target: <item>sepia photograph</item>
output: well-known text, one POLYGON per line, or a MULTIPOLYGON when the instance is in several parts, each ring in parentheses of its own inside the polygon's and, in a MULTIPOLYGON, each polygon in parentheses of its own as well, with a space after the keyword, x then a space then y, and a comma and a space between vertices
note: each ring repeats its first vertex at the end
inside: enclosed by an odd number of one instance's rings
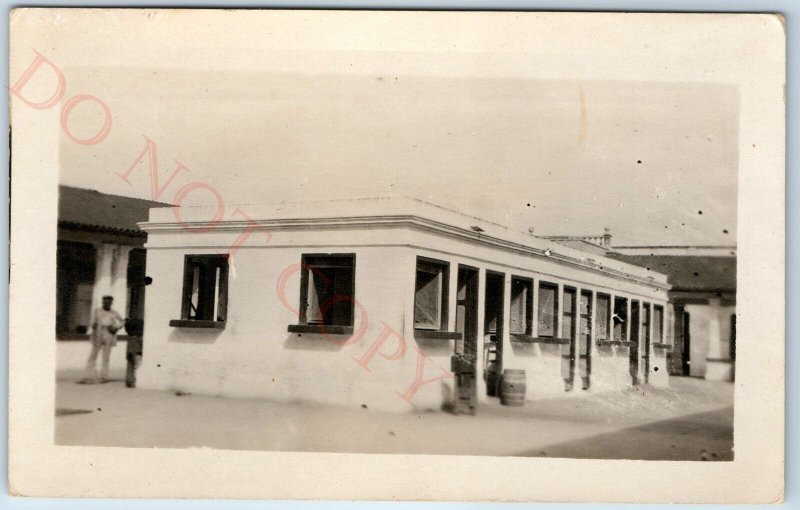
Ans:
MULTIPOLYGON (((782 486, 783 338, 783 34, 776 16, 488 12, 40 9, 17 9, 11 22, 12 262, 42 253, 48 270, 27 288, 24 261, 12 269, 12 308, 38 316, 37 333, 11 327, 11 477, 38 495, 74 495, 66 483, 42 492, 29 444, 22 441, 15 460, 15 431, 97 473, 94 455, 129 456, 143 467, 141 480, 88 494, 125 497, 156 477, 155 456, 169 455, 193 470, 194 455, 225 459, 239 471, 238 452, 286 469, 333 470, 341 458, 367 471, 387 463, 413 471, 399 492, 341 493, 344 498, 673 502, 760 501, 782 486), (561 466, 580 466, 588 481, 612 475, 603 461, 648 461, 618 468, 642 466, 642 492, 670 472, 696 479, 684 495, 571 493, 568 482, 537 494, 533 484, 505 492, 458 492, 465 479, 428 490, 412 477, 461 463, 521 481, 561 466), (762 475, 750 477, 749 497, 727 492, 751 465, 751 455, 764 455, 762 475), (36 432, 24 431, 14 393, 19 409, 35 398, 36 432), (31 200, 52 203, 44 214, 14 213, 14 203, 31 200), (738 58, 759 61, 749 78, 735 64, 738 58), (29 363, 36 363, 39 386, 24 384, 29 363), (749 49, 725 36, 748 35, 749 49), (769 296, 757 298, 758 276, 769 296), (772 422, 757 437, 761 418, 772 422), (33 231, 14 238, 21 224, 33 231)), ((152 496, 253 497, 247 490, 181 485, 160 482, 152 496)), ((283 487, 276 496, 337 498, 330 487, 299 495, 283 487)), ((307 486, 335 484, 335 472, 328 481, 300 479, 307 486)))
MULTIPOLYGON (((702 461, 732 459, 736 316, 737 93, 729 87, 685 84, 543 82, 531 79, 347 75, 222 75, 212 80, 178 71, 143 70, 125 100, 142 105, 163 82, 172 85, 168 103, 203 95, 204 107, 159 114, 159 126, 181 125, 190 157, 224 169, 227 182, 186 181, 194 167, 154 168, 158 141, 140 138, 143 151, 127 154, 133 165, 108 176, 111 188, 150 193, 153 176, 174 180, 156 200, 98 191, 96 168, 120 168, 112 158, 83 163, 85 148, 63 136, 59 197, 56 298, 56 444, 106 446, 204 446, 266 450, 590 457, 702 461), (256 148, 264 137, 282 142, 226 160, 233 144, 256 148), (263 423, 253 432, 229 434, 239 423, 263 423), (370 172, 383 159, 398 167, 370 172), (125 431, 107 426, 114 418, 124 419, 125 431), (209 207, 185 205, 192 199, 212 201, 209 207), (331 168, 355 169, 356 180, 331 168), (352 429, 367 432, 354 443, 352 429)), ((113 70, 93 83, 130 82, 132 75, 113 70)))

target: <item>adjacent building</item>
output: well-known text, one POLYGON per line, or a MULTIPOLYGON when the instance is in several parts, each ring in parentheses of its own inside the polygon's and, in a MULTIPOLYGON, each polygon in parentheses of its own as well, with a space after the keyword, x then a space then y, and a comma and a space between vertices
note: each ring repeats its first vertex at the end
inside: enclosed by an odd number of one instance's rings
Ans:
POLYGON ((618 246, 610 256, 666 274, 672 287, 668 294, 672 310, 670 324, 674 341, 674 349, 671 354, 671 373, 675 375, 688 375, 713 380, 732 381, 735 375, 736 343, 736 277, 737 263, 736 246, 618 246))
POLYGON ((100 306, 102 295, 114 295, 114 308, 128 318, 142 318, 144 311, 144 292, 146 259, 144 247, 147 235, 136 224, 147 219, 150 208, 167 206, 157 202, 107 194, 92 190, 60 185, 58 211, 56 305, 56 336, 60 339, 86 339, 92 309, 100 306))
POLYGON ((415 199, 377 198, 255 206, 245 211, 254 221, 224 221, 208 226, 214 208, 182 207, 178 223, 172 211, 154 208, 141 228, 147 235, 147 273, 153 284, 148 288, 144 335, 148 349, 139 376, 140 387, 214 395, 325 403, 396 411, 451 408, 468 411, 497 396, 504 371, 523 370, 527 399, 592 393, 647 383, 658 386, 668 385, 668 283, 665 274, 596 253, 590 253, 415 199))
POLYGON ((545 238, 589 253, 600 254, 643 267, 649 271, 656 271, 667 275, 671 288, 668 294, 670 303, 668 311, 667 336, 673 339, 674 349, 669 353, 671 374, 700 377, 710 380, 732 381, 735 375, 736 343, 736 246, 612 246, 612 236, 607 228, 603 235, 571 236, 549 236, 545 238))

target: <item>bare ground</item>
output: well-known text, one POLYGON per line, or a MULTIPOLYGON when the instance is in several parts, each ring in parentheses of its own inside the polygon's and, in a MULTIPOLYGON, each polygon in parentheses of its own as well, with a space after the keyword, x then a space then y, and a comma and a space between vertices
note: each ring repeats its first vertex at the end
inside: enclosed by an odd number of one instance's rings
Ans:
POLYGON ((617 392, 531 401, 519 408, 501 406, 495 398, 481 405, 476 416, 457 416, 440 412, 394 414, 362 408, 350 409, 312 404, 230 399, 126 388, 120 378, 104 385, 80 385, 62 375, 57 382, 55 444, 68 445, 177 448, 198 447, 254 450, 477 455, 666 460, 731 460, 733 456, 733 384, 674 377, 668 390, 643 387, 617 392))

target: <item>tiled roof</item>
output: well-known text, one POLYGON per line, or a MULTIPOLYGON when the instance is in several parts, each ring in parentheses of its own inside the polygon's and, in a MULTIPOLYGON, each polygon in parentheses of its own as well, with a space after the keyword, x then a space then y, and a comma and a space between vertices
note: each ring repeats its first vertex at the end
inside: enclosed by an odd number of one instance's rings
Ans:
POLYGON ((673 290, 736 290, 736 257, 703 256, 689 255, 625 255, 611 252, 608 256, 661 273, 667 274, 669 283, 673 286, 673 290))
POLYGON ((61 185, 59 189, 58 220, 60 225, 69 225, 100 230, 106 230, 130 233, 142 233, 136 223, 148 220, 149 209, 153 207, 171 207, 168 204, 135 198, 107 194, 94 190, 71 187, 61 185))

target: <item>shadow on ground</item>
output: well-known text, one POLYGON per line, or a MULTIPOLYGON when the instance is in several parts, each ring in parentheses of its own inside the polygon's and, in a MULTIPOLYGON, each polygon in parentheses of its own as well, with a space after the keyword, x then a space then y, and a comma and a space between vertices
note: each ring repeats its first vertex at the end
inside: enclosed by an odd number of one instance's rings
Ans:
POLYGON ((59 417, 60 416, 68 416, 72 415, 92 413, 93 411, 89 409, 73 409, 57 408, 55 412, 55 416, 59 417))
POLYGON ((562 442, 524 453, 519 456, 596 459, 661 460, 720 461, 733 461, 733 407, 728 407, 720 410, 699 413, 628 428, 615 432, 600 434, 572 441, 562 442))

